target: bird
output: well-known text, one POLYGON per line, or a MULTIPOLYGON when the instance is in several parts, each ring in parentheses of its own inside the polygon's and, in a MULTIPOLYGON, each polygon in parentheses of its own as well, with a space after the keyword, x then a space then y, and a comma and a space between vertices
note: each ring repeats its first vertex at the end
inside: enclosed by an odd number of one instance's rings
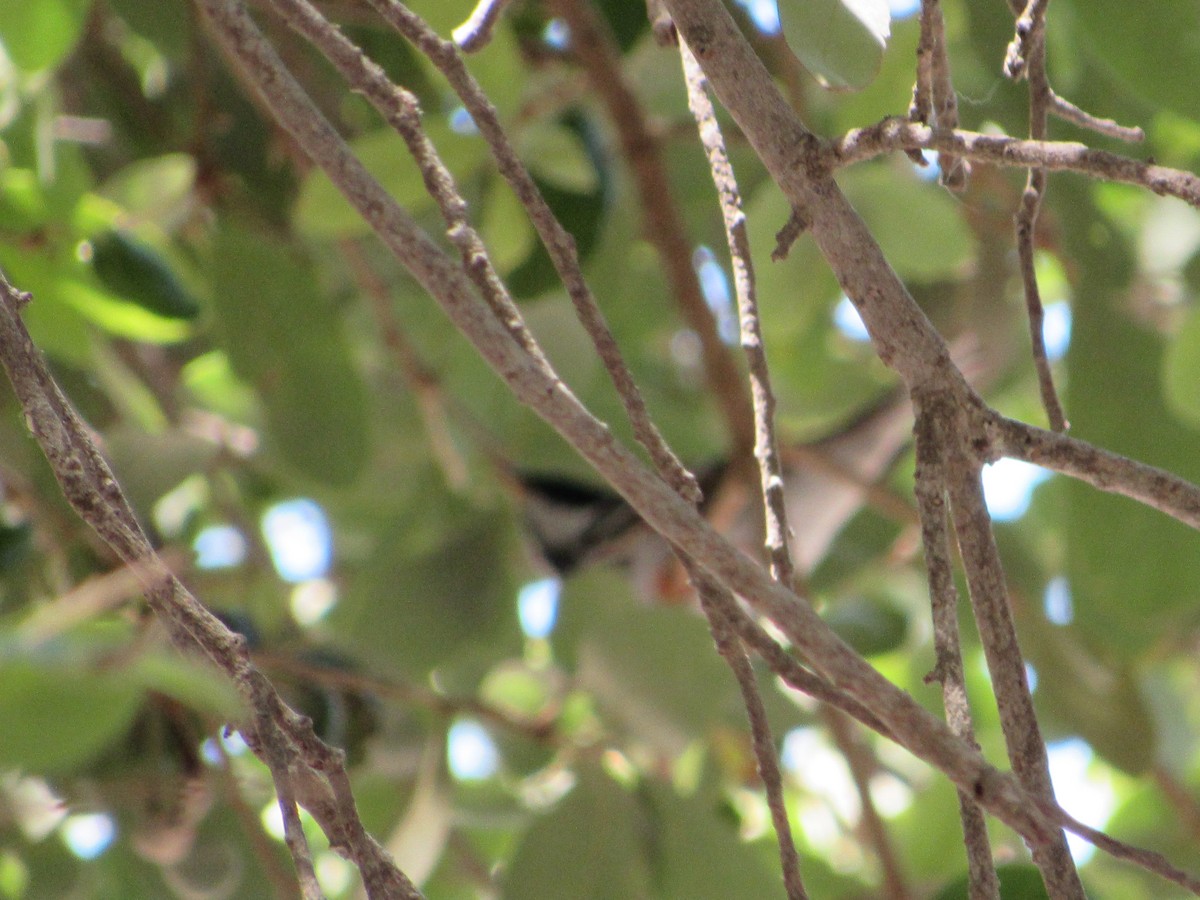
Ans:
MULTIPOLYGON (((911 505, 876 486, 905 451, 911 436, 912 411, 906 393, 896 390, 829 434, 813 442, 781 448, 791 556, 800 581, 809 576, 824 559, 839 532, 869 499, 889 505, 888 512, 915 519, 911 505)), ((516 472, 522 518, 535 553, 556 577, 565 578, 601 562, 626 568, 637 593, 645 600, 679 600, 685 579, 667 542, 653 531, 621 496, 609 488, 552 473, 516 472)), ((748 479, 737 477, 737 468, 725 459, 697 466, 696 475, 704 497, 700 509, 731 541, 753 555, 762 544, 761 501, 755 503, 748 479)))

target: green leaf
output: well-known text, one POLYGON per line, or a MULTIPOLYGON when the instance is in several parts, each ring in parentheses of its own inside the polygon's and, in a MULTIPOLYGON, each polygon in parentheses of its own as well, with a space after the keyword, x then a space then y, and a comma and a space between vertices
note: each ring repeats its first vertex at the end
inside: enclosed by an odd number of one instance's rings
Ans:
POLYGON ((1155 4, 1152 13, 1145 5, 1118 0, 1067 0, 1081 32, 1077 43, 1081 50, 1095 57, 1101 65, 1109 67, 1136 92, 1149 101, 1192 118, 1200 117, 1200 98, 1193 86, 1200 80, 1200 0, 1169 0, 1155 4))
POLYGON ((166 651, 140 656, 127 672, 130 680, 142 688, 172 697, 192 709, 228 722, 237 721, 245 712, 241 699, 230 681, 211 666, 185 658, 174 652, 166 651))
POLYGON ((113 335, 149 343, 169 344, 184 340, 192 334, 191 326, 185 321, 178 318, 167 318, 135 302, 131 302, 122 297, 92 283, 90 279, 64 277, 58 287, 60 298, 93 323, 113 335))
POLYGON ((1168 346, 1163 363, 1163 383, 1165 397, 1170 408, 1184 421, 1200 426, 1200 308, 1193 308, 1168 346))
POLYGON ((263 235, 224 222, 214 242, 213 297, 219 340, 238 375, 255 384, 266 410, 269 432, 284 459, 308 477, 337 487, 353 482, 368 458, 369 442, 365 389, 350 358, 337 317, 316 287, 316 277, 308 260, 289 247, 263 235))
POLYGON ((125 167, 104 182, 98 192, 121 207, 124 212, 136 216, 139 221, 150 219, 166 229, 174 222, 189 214, 198 165, 192 156, 181 153, 170 153, 156 157, 138 160, 125 167))
POLYGON ((681 797, 666 784, 647 781, 642 792, 643 802, 653 816, 653 831, 645 837, 661 890, 656 896, 673 900, 723 900, 727 898, 771 897, 778 895, 780 878, 776 867, 777 857, 758 853, 754 847, 742 841, 731 818, 722 814, 717 798, 703 796, 681 797))
POLYGON ((140 703, 142 691, 137 683, 118 672, 97 671, 92 666, 52 663, 47 659, 35 657, 9 646, 3 655, 7 658, 0 662, 0 721, 10 723, 0 744, 0 768, 25 770, 36 773, 50 773, 70 770, 91 758, 119 736, 131 723, 140 703))
POLYGON ((120 480, 123 490, 136 509, 143 514, 149 513, 158 499, 177 486, 188 476, 203 470, 219 452, 218 447, 211 442, 187 433, 181 429, 151 434, 131 426, 119 426, 105 434, 105 450, 120 480))
POLYGON ((789 46, 806 68, 828 88, 856 90, 868 85, 878 71, 890 32, 890 10, 886 0, 780 0, 779 12, 783 34, 789 46))
POLYGON ((423 489, 415 492, 409 513, 378 529, 382 544, 373 552, 369 563, 352 578, 344 597, 328 620, 345 648, 363 662, 383 670, 418 676, 441 664, 471 669, 478 663, 485 668, 474 679, 469 671, 463 679, 470 685, 505 654, 519 653, 520 635, 515 606, 516 587, 509 570, 506 520, 465 506, 439 489, 427 470, 413 475, 423 489))
POLYGON ((555 897, 559 900, 648 900, 656 895, 651 882, 650 864, 642 838, 650 826, 632 795, 594 766, 581 768, 576 786, 552 813, 541 818, 527 833, 514 856, 502 883, 503 898, 555 897))
MULTIPOLYGON (((1000 900, 1046 900, 1048 895, 1037 867, 1027 863, 1009 863, 996 866, 996 873, 1000 882, 1000 900)), ((971 895, 968 875, 964 875, 945 887, 935 896, 934 900, 967 900, 971 895)))
POLYGON ((32 293, 33 301, 22 311, 22 317, 37 347, 47 354, 82 365, 91 363, 91 340, 84 317, 64 300, 62 290, 64 282, 59 268, 47 253, 36 250, 26 250, 16 245, 0 245, 0 263, 11 282, 32 293))
POLYGON ((186 290, 164 258, 148 245, 124 231, 114 230, 99 235, 91 240, 93 250, 92 265, 97 276, 108 289, 157 315, 172 319, 193 319, 199 314, 200 308, 195 298, 186 290))
POLYGON ((70 52, 82 31, 91 4, 90 0, 38 0, 38 2, 7 2, 0 4, 0 37, 4 50, 17 66, 27 71, 36 71, 55 66, 70 52))
POLYGON ((903 611, 888 603, 865 598, 855 598, 837 600, 821 616, 836 634, 862 655, 868 656, 886 653, 902 645, 907 635, 909 621, 903 611))
MULTIPOLYGON (((576 669, 579 686, 591 692, 607 720, 641 742, 669 756, 680 754, 693 739, 704 737, 723 726, 745 727, 745 713, 735 679, 719 655, 703 618, 678 606, 647 606, 633 599, 630 585, 619 573, 597 569, 570 579, 566 584, 560 619, 552 639, 556 657, 576 669)), ((778 719, 773 725, 795 722, 795 711, 774 692, 763 691, 769 713, 778 719)))
POLYGON ((556 122, 539 122, 521 130, 519 148, 521 156, 532 172, 545 182, 564 189, 586 194, 594 193, 599 186, 599 177, 582 139, 577 130, 556 122))
POLYGON ((6 223, 6 227, 14 231, 28 231, 48 223, 50 216, 47 201, 36 174, 32 169, 9 167, 0 172, 0 219, 6 223))
POLYGON ((889 262, 902 278, 928 282, 960 275, 975 254, 975 242, 963 218, 961 205, 946 191, 935 184, 923 181, 912 171, 912 165, 900 160, 890 160, 883 163, 857 167, 839 174, 838 182, 881 246, 889 262))
MULTIPOLYGON (((1163 395, 1164 346, 1161 337, 1129 315, 1126 288, 1134 272, 1131 250, 1112 223, 1093 206, 1085 186, 1064 181, 1059 189, 1071 196, 1062 206, 1067 249, 1080 275, 1074 291, 1076 311, 1069 354, 1066 404, 1074 435, 1107 449, 1168 470, 1195 482, 1200 476, 1200 458, 1196 456, 1197 430, 1183 427, 1166 406, 1163 395)), ((1076 622, 1091 646, 1130 660, 1160 638, 1191 626, 1196 620, 1196 598, 1200 593, 1200 542, 1195 531, 1151 508, 1072 480, 1066 483, 1067 573, 1075 600, 1076 622)))

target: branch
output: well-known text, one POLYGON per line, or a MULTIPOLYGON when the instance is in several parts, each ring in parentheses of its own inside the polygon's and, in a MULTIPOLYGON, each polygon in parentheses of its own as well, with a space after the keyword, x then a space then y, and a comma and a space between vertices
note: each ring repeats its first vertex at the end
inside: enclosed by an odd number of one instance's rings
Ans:
POLYGON ((468 18, 451 32, 454 41, 464 52, 471 53, 481 50, 490 42, 495 28, 509 0, 480 0, 468 18))
MULTIPOLYGON (((1047 187, 1047 173, 1043 167, 1030 168, 1018 212, 1014 218, 1020 271, 1022 275, 1032 354, 1042 400, 1052 431, 1065 431, 1068 425, 1055 387, 1046 351, 1043 331, 1044 313, 1035 267, 1035 242, 1037 222, 1047 187)), ((1033 140, 1045 140, 1051 92, 1046 70, 1045 15, 1048 0, 1029 0, 1028 6, 1016 23, 1017 37, 1009 48, 1004 70, 1011 78, 1025 77, 1029 86, 1029 137, 1033 140)))
POLYGON ((872 158, 886 152, 916 148, 950 152, 975 161, 1010 167, 1039 167, 1054 171, 1073 171, 1093 178, 1142 186, 1160 196, 1174 196, 1200 209, 1200 178, 1192 173, 1134 159, 1074 142, 1036 141, 964 131, 944 133, 897 118, 888 118, 873 126, 853 130, 831 144, 829 166, 839 167, 872 158))
POLYGON ((775 428, 776 401, 772 390, 758 308, 753 264, 740 193, 711 101, 708 97, 703 72, 685 43, 680 48, 690 108, 696 121, 719 198, 732 265, 740 321, 741 341, 748 363, 755 425, 754 456, 758 459, 765 521, 765 542, 773 577, 783 585, 790 586, 795 576, 795 567, 788 547, 788 523, 782 467, 775 428))
MULTIPOLYGON (((917 73, 909 116, 914 121, 933 126, 938 130, 952 130, 958 127, 957 99, 951 80, 949 62, 946 50, 945 26, 939 0, 921 0, 921 35, 918 47, 917 73)), ((951 190, 960 191, 966 189, 969 165, 948 153, 939 157, 940 182, 951 190)))
MULTIPOLYGON (((941 685, 946 719, 952 731, 969 744, 977 747, 968 699, 961 651, 958 615, 958 593, 953 574, 945 488, 946 472, 941 453, 941 435, 934 415, 921 411, 916 426, 916 454, 915 491, 921 518, 922 538, 929 584, 937 663, 933 672, 926 676, 926 682, 938 681, 941 685)), ((960 790, 958 794, 959 809, 968 861, 971 900, 999 900, 1000 885, 993 861, 986 820, 975 800, 960 790)))
POLYGON ((991 424, 991 452, 997 458, 1003 456, 1030 462, 1083 481, 1101 490, 1132 498, 1200 531, 1200 487, 1165 470, 1136 461, 1063 434, 1054 433, 996 415, 991 424))
POLYGON ((754 444, 753 414, 735 358, 718 333, 714 317, 705 300, 692 261, 693 247, 689 244, 687 227, 670 192, 670 177, 639 100, 626 82, 613 36, 588 0, 554 0, 553 7, 569 25, 571 36, 570 50, 587 71, 592 85, 605 106, 617 132, 621 148, 637 186, 637 195, 642 206, 646 237, 659 255, 672 295, 687 326, 699 337, 707 381, 723 413, 732 443, 731 456, 736 461, 749 454, 754 444))
MULTIPOLYGON (((172 574, 153 551, 111 471, 83 423, 51 377, 18 314, 30 298, 0 277, 0 358, 22 408, 28 427, 43 451, 67 501, 139 579, 150 608, 181 652, 201 651, 233 684, 251 712, 240 728, 249 746, 270 767, 285 814, 293 796, 307 807, 332 842, 360 868, 366 884, 380 896, 418 898, 422 896, 363 829, 351 799, 348 805, 337 802, 337 782, 346 780, 342 754, 318 740, 309 720, 297 715, 281 701, 271 684, 249 663, 244 641, 208 612, 172 574)), ((306 857, 302 846, 292 845, 302 884, 306 881, 306 857)))
MULTIPOLYGON (((368 0, 379 14, 434 63, 450 83, 487 143, 500 172, 527 211, 531 221, 556 270, 621 399, 637 440, 645 447, 665 479, 694 503, 701 497, 694 476, 682 465, 650 418, 648 410, 607 323, 583 275, 574 239, 552 212, 501 125, 495 109, 465 65, 453 44, 443 39, 418 16, 395 0, 368 0)), ((366 60, 356 48, 343 46, 349 43, 334 28, 314 20, 315 11, 289 12, 289 17, 312 41, 338 45, 338 67, 348 82, 356 86, 384 115, 390 94, 397 90, 375 66, 366 60)), ((300 11, 300 4, 290 4, 284 9, 300 11)))
MULTIPOLYGON (((202 0, 202 8, 218 37, 267 100, 274 116, 334 183, 517 396, 548 422, 616 488, 651 526, 699 564, 718 581, 772 619, 814 669, 880 718, 900 744, 938 769, 1033 844, 1039 845, 1059 835, 1059 827, 1011 777, 989 766, 976 749, 968 747, 903 691, 899 690, 841 641, 808 605, 780 585, 721 536, 692 507, 650 471, 581 405, 571 392, 528 353, 480 301, 467 277, 379 186, 291 76, 236 0, 202 0)), ((897 325, 879 339, 908 376, 919 382, 950 372, 948 354, 921 361, 900 360, 898 352, 914 341, 918 347, 944 347, 923 317, 892 322, 898 311, 876 312, 884 303, 866 303, 872 326, 897 325)), ((327 773, 337 801, 349 797, 349 782, 341 770, 327 773)), ((667 0, 682 33, 695 37, 696 23, 680 17, 683 0, 667 0)), ((876 290, 864 296, 878 302, 882 295, 876 290)), ((776 150, 767 157, 777 162, 785 156, 776 150)), ((724 16, 718 3, 707 15, 724 16)), ((840 250, 838 238, 824 241, 840 250)))
MULTIPOLYGON (((921 417, 929 417, 935 441, 943 448, 947 491, 975 619, 986 658, 1009 757, 1015 775, 1030 795, 1055 803, 1047 755, 1028 682, 1007 593, 1006 581, 982 491, 981 464, 966 447, 967 429, 957 410, 940 397, 920 396, 921 417)), ((1034 861, 1041 872, 1048 892, 1054 897, 1086 899, 1062 831, 1044 844, 1031 846, 1034 861)))
POLYGON ((719 653, 732 670, 738 683, 747 713, 758 771, 762 780, 778 843, 785 886, 789 900, 809 900, 804 886, 783 793, 783 784, 774 741, 753 669, 729 617, 728 610, 736 607, 737 599, 690 560, 682 558, 692 580, 719 653))
MULTIPOLYGON (((679 44, 690 109, 696 121, 718 194, 732 263, 741 329, 741 340, 750 373, 755 429, 755 454, 759 464, 765 523, 766 547, 774 580, 787 588, 793 585, 795 571, 787 540, 788 527, 782 473, 775 430, 775 399, 771 388, 758 311, 753 265, 740 194, 713 107, 707 95, 703 73, 687 45, 679 44)), ((754 674, 733 626, 719 613, 719 606, 734 607, 737 600, 690 561, 686 561, 718 648, 738 679, 749 720, 755 753, 777 836, 786 891, 791 900, 808 897, 801 877, 798 855, 792 838, 775 748, 754 674)))
POLYGON ((236 0, 203 0, 202 8, 217 36, 263 95, 276 118, 331 179, 515 394, 561 433, 626 498, 651 526, 697 561, 711 575, 775 620, 794 645, 836 686, 879 717, 898 741, 942 771, 1026 837, 1038 842, 1054 829, 1043 815, 1033 810, 1025 793, 1007 776, 990 767, 977 752, 964 746, 941 723, 875 671, 836 636, 815 613, 712 529, 689 504, 650 472, 589 413, 560 381, 553 380, 481 303, 467 277, 379 186, 295 81, 236 0))

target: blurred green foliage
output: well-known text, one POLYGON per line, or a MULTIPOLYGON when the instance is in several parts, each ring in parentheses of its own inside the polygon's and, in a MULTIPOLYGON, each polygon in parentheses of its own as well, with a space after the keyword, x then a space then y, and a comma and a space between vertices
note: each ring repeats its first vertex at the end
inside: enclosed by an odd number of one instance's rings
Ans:
MULTIPOLYGON (((349 748, 365 821, 434 898, 477 897, 487 884, 506 897, 752 897, 778 891, 778 865, 736 689, 700 618, 680 606, 653 605, 612 565, 568 577, 556 628, 547 639, 521 633, 517 589, 541 575, 509 483, 517 469, 594 480, 565 444, 515 401, 337 194, 245 93, 186 4, 33 0, 0 4, 0 269, 35 300, 23 314, 35 341, 100 439, 142 520, 202 600, 249 636, 253 652, 330 739, 349 748), (261 524, 265 512, 295 497, 316 500, 332 528, 332 566, 298 585, 276 567, 261 524), (461 719, 478 720, 498 753, 494 770, 472 779, 446 764, 447 730, 461 719), (241 541, 221 564, 187 562, 218 525, 241 541)), ((0 897, 268 895, 289 865, 277 835, 258 821, 273 801, 266 769, 219 734, 235 707, 210 670, 170 655, 123 587, 105 577, 115 563, 67 509, 7 390, 0 415, 0 897), (105 813, 117 827, 114 842, 91 860, 64 848, 70 813, 105 813)), ((999 526, 1015 608, 1048 738, 1086 742, 1094 788, 1111 799, 1113 834, 1158 849, 1195 872, 1200 755, 1196 644, 1200 625, 1200 539, 1159 512, 1051 477, 1019 520, 999 526), (1070 585, 1072 620, 1047 616, 1042 598, 1054 578, 1070 585)), ((1069 303, 1075 325, 1070 350, 1055 367, 1075 436, 1200 480, 1200 214, 1177 201, 1065 174, 1051 179, 1038 246, 1047 300, 1069 303)), ((610 123, 578 70, 550 40, 543 4, 523 0, 471 65, 554 210, 574 234, 586 273, 657 421, 682 458, 699 466, 722 456, 730 443, 643 229, 639 200, 610 123)), ((1025 173, 977 166, 967 193, 951 196, 899 154, 845 171, 838 179, 931 319, 986 372, 987 397, 1003 412, 1040 422, 1011 233, 1025 173)), ((1057 92, 1097 114, 1147 129, 1146 146, 1129 148, 1055 120, 1050 133, 1189 170, 1200 168, 1200 2, 1060 1, 1050 17, 1049 72, 1057 92)), ((825 438, 875 404, 894 384, 868 347, 835 325, 839 288, 807 237, 779 264, 769 258, 787 206, 732 127, 728 136, 745 199, 781 427, 789 445, 825 438)), ((426 123, 531 326, 569 386, 624 439, 630 436, 618 402, 528 222, 445 83, 422 56, 356 6, 345 30, 422 101, 426 123)), ((925 705, 938 709, 926 597, 911 519, 888 506, 859 511, 812 573, 813 590, 830 625, 925 705)), ((754 37, 808 123, 826 137, 908 110, 916 20, 893 20, 887 47, 838 0, 784 3, 783 20, 794 55, 767 34, 754 37), (803 16, 834 15, 820 35, 803 16)), ((719 213, 685 104, 676 57, 651 40, 641 1, 597 0, 615 32, 625 73, 652 120, 692 242, 728 271, 719 213)), ((787 790, 810 891, 821 898, 878 896, 880 867, 861 837, 849 776, 818 754, 791 760, 787 790)), ((877 790, 905 872, 919 896, 966 896, 954 792, 924 766, 878 741, 877 790)), ((963 128, 1022 134, 1026 92, 999 74, 1013 21, 996 0, 943 0, 963 128)), ((272 39, 369 168, 433 235, 443 227, 401 142, 289 31, 272 20, 272 39)), ((1173 897, 1162 883, 1097 854, 1081 870, 1097 898, 1173 897)), ((979 742, 998 763, 1004 750, 975 634, 963 635, 979 742)), ((1044 896, 1019 840, 992 822, 1006 899, 1044 896)), ((762 677, 775 736, 824 734, 813 705, 778 692, 762 677)), ((318 865, 329 896, 353 896, 350 870, 318 842, 318 865)), ((466 0, 412 3, 444 35, 467 16, 466 0)), ((910 496, 912 460, 903 454, 883 487, 910 496)))

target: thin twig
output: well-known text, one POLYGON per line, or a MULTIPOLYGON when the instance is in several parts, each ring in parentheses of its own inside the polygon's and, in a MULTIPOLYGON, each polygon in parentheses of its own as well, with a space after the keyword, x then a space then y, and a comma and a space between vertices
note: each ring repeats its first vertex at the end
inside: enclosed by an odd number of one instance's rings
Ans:
MULTIPOLYGON (((958 127, 957 99, 951 79, 949 61, 946 48, 945 25, 939 0, 922 0, 920 21, 921 35, 918 47, 917 72, 909 114, 911 119, 931 126, 938 130, 952 130, 958 127)), ((966 189, 969 164, 950 154, 939 156, 940 182, 950 190, 961 191, 966 189)))
POLYGON ((735 607, 737 601, 727 590, 684 556, 683 561, 695 588, 719 653, 733 672, 739 686, 747 713, 755 756, 777 838, 785 887, 789 900, 807 900, 808 896, 801 875, 799 858, 792 835, 783 792, 783 783, 774 741, 754 672, 743 646, 725 611, 735 607))
POLYGON ((490 42, 497 23, 510 0, 479 0, 469 17, 452 31, 452 36, 454 41, 461 50, 468 53, 476 52, 484 48, 490 42))
POLYGON ((1048 112, 1079 127, 1110 137, 1131 143, 1142 142, 1145 138, 1145 133, 1142 128, 1121 125, 1113 120, 1099 117, 1085 111, 1051 90, 1049 98, 1048 112))
MULTIPOLYGON (((937 442, 942 446, 946 486, 951 503, 951 513, 969 588, 970 598, 990 674, 1010 762, 1019 781, 1032 796, 1055 802, 1048 762, 1009 603, 1006 581, 982 491, 981 464, 963 445, 962 435, 967 433, 961 415, 940 396, 921 395, 919 401, 922 415, 938 423, 937 442)), ((1061 829, 1045 842, 1030 848, 1051 897, 1086 899, 1061 829)))
POLYGON ((740 321, 741 342, 748 364, 755 423, 754 457, 758 460, 765 521, 765 543, 773 577, 785 586, 791 585, 796 573, 788 545, 788 524, 782 466, 775 429, 776 400, 772 389, 758 309, 753 263, 740 193, 713 106, 707 95, 703 72, 685 43, 680 48, 690 108, 696 121, 719 198, 731 260, 740 321))
MULTIPOLYGON (((1054 383, 1043 334, 1044 310, 1036 273, 1035 248, 1037 222, 1047 187, 1047 172, 1043 167, 1030 168, 1018 211, 1014 218, 1019 264, 1022 278, 1033 359, 1043 405, 1052 431, 1066 431, 1067 423, 1054 383)), ((1016 24, 1016 37, 1009 48, 1005 69, 1010 78, 1025 77, 1029 87, 1029 136, 1031 140, 1045 140, 1051 92, 1046 71, 1045 16, 1048 0, 1031 0, 1016 24)))
MULTIPOLYGON (((1087 840, 1097 847, 1115 858, 1129 861, 1174 883, 1200 897, 1200 879, 1178 868, 1160 853, 1133 846, 1114 838, 1075 819, 1059 807, 1054 814, 1063 828, 1087 840)), ((1047 804, 1042 805, 1049 811, 1047 804)))
MULTIPOLYGON (((690 109, 696 121, 718 194, 732 262, 740 322, 741 342, 748 360, 755 422, 755 456, 758 460, 764 507, 766 546, 773 579, 785 586, 792 586, 795 572, 788 546, 788 527, 782 472, 774 426, 775 400, 771 387, 758 314, 753 265, 740 194, 711 101, 707 96, 703 73, 686 44, 679 44, 690 109)), ((718 596, 727 608, 737 603, 730 593, 693 564, 687 566, 719 651, 737 678, 749 718, 754 748, 777 836, 786 891, 791 900, 807 898, 787 814, 775 748, 752 669, 734 629, 716 610, 718 596)))
MULTIPOLYGON (((936 667, 925 679, 941 683, 946 719, 952 731, 971 744, 976 745, 962 660, 958 616, 958 592, 953 575, 945 482, 946 475, 940 448, 943 437, 933 414, 919 410, 916 426, 916 457, 915 490, 920 514, 923 545, 930 592, 936 659, 936 667)), ((960 817, 967 854, 971 900, 998 900, 1000 888, 994 865, 985 816, 973 798, 960 790, 958 796, 960 817)))
MULTIPOLYGON (((487 143, 501 173, 527 211, 531 221, 571 299, 580 320, 591 339, 621 399, 636 436, 670 484, 695 503, 701 495, 693 475, 679 461, 651 419, 645 403, 581 269, 575 241, 552 212, 501 125, 495 109, 461 59, 454 45, 440 37, 419 17, 395 0, 368 0, 382 17, 433 62, 450 83, 487 143)), ((377 94, 389 89, 375 78, 357 84, 375 104, 377 94)))
MULTIPOLYGON (((273 887, 278 900, 296 897, 300 889, 296 874, 281 861, 276 842, 265 834, 258 809, 253 809, 242 792, 243 787, 233 771, 231 759, 226 751, 224 741, 212 740, 212 747, 219 761, 219 765, 214 766, 216 779, 223 794, 224 801, 232 811, 252 851, 259 861, 264 874, 273 887)), ((213 724, 213 732, 220 726, 213 724)))
POLYGON ((529 330, 507 287, 496 271, 486 247, 470 220, 467 205, 456 185, 454 176, 444 164, 422 126, 419 102, 413 93, 390 82, 380 67, 367 59, 357 47, 305 0, 271 0, 271 5, 286 23, 317 47, 351 85, 362 92, 404 142, 421 173, 427 191, 435 201, 446 225, 446 234, 459 252, 463 268, 493 312, 525 350, 549 371, 549 366, 540 347, 529 330))
POLYGON ((657 141, 650 128, 639 100, 627 83, 613 36, 588 0, 553 0, 552 6, 570 27, 572 55, 584 66, 617 131, 623 155, 637 184, 637 196, 642 207, 646 238, 656 250, 662 262, 672 296, 686 324, 699 338, 707 382, 722 411, 732 444, 731 457, 737 462, 751 453, 755 441, 753 412, 734 356, 719 335, 713 315, 706 302, 693 266, 687 226, 670 191, 670 178, 657 141))
POLYGON ((1009 44, 1004 65, 1004 71, 1007 77, 1015 81, 1030 76, 1030 70, 1034 63, 1033 57, 1038 53, 1038 44, 1041 43, 1044 32, 1045 14, 1049 0, 1029 0, 1016 20, 1014 40, 1009 44))
POLYGON ((1073 171, 1096 179, 1139 185, 1161 196, 1174 196, 1200 209, 1200 177, 1192 173, 1130 158, 1075 142, 1037 141, 965 131, 941 132, 897 118, 890 118, 872 126, 852 130, 829 146, 829 166, 839 167, 866 160, 891 151, 916 148, 950 152, 978 162, 1011 167, 1038 167, 1052 171, 1073 171))
POLYGON ((264 755, 276 789, 278 806, 281 812, 285 841, 294 863, 302 897, 306 900, 322 900, 323 895, 317 881, 311 854, 301 821, 288 762, 288 749, 283 734, 273 727, 271 721, 260 721, 257 732, 264 737, 264 755))
MULTIPOLYGON (((0 357, 26 418, 27 425, 41 447, 67 500, 117 556, 139 575, 148 604, 179 650, 204 654, 230 679, 251 712, 240 728, 251 750, 270 764, 269 753, 282 752, 281 765, 286 766, 285 782, 276 786, 282 798, 301 781, 311 784, 307 796, 319 798, 339 772, 340 760, 314 734, 310 723, 284 705, 273 688, 249 663, 243 638, 233 633, 198 602, 156 556, 113 475, 83 423, 48 372, 18 314, 29 298, 0 277, 0 357)), ((409 880, 387 860, 381 848, 359 825, 357 835, 342 848, 363 872, 376 871, 375 880, 366 883, 403 899, 421 896, 409 880)), ((358 820, 353 805, 342 808, 305 804, 327 835, 333 833, 341 820, 358 820)), ((273 773, 283 772, 279 765, 273 765, 273 773)))
POLYGON ((1098 489, 1132 498, 1200 531, 1200 487, 1170 472, 1128 458, 1066 435, 1047 431, 1018 421, 995 416, 990 425, 991 439, 987 455, 994 458, 1005 456, 1039 465, 1085 482, 1098 489))
POLYGON ((743 642, 760 656, 772 672, 789 687, 810 697, 845 713, 873 731, 888 739, 896 740, 887 725, 856 699, 841 691, 820 676, 807 669, 738 606, 723 610, 743 642))

